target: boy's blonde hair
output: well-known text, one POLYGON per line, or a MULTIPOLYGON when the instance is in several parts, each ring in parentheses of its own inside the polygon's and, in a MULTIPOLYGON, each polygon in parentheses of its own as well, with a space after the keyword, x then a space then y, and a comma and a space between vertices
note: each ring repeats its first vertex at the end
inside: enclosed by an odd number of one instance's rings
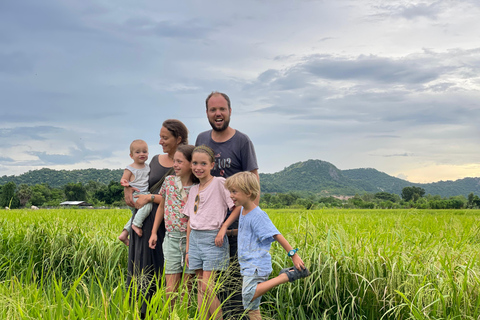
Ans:
POLYGON ((250 195, 250 200, 255 200, 258 196, 260 192, 260 184, 258 180, 256 175, 251 172, 245 171, 243 172, 239 172, 230 177, 226 179, 225 183, 225 187, 230 191, 234 188, 239 190, 248 195, 250 195))
POLYGON ((134 148, 137 146, 135 145, 145 144, 147 147, 147 151, 148 149, 148 145, 145 141, 140 139, 137 139, 133 141, 132 142, 130 145, 130 154, 133 154, 134 148))

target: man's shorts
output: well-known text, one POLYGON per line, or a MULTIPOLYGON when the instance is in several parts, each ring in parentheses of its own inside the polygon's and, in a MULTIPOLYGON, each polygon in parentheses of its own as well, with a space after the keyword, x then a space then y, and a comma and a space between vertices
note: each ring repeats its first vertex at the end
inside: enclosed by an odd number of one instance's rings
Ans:
POLYGON ((194 274, 194 271, 185 266, 186 242, 186 232, 166 232, 162 246, 165 262, 165 274, 175 274, 184 272, 188 274, 194 274))
POLYGON ((252 301, 258 284, 264 282, 268 280, 268 276, 258 276, 258 272, 256 270, 254 276, 243 276, 242 297, 244 309, 253 310, 258 310, 260 305, 262 295, 260 296, 253 301, 252 301))
POLYGON ((229 258, 229 245, 227 236, 224 236, 222 248, 215 245, 215 238, 217 235, 219 230, 194 230, 192 229, 190 234, 189 247, 189 270, 196 270, 200 269, 206 271, 223 271, 228 268, 229 258))

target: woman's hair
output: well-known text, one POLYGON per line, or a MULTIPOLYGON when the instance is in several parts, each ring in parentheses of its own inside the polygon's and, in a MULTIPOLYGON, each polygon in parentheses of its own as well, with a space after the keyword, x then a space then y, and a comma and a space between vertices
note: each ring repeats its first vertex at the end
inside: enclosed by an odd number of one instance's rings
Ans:
POLYGON ((230 192, 233 188, 238 189, 247 195, 250 195, 250 199, 253 201, 257 198, 260 192, 260 184, 257 177, 254 173, 247 171, 239 172, 230 177, 227 178, 225 182, 225 186, 230 192))
MULTIPOLYGON (((195 146, 191 145, 179 145, 177 148, 176 152, 178 152, 182 153, 185 158, 188 162, 191 162, 192 160, 192 156, 195 146)), ((200 181, 199 180, 192 172, 191 174, 191 178, 193 183, 197 183, 200 181)))
POLYGON ((195 147, 192 153, 204 153, 208 155, 210 159, 211 162, 215 162, 215 155, 213 150, 209 147, 205 145, 202 145, 195 147))
POLYGON ((181 141, 179 145, 184 145, 188 144, 188 130, 186 126, 180 121, 176 119, 168 119, 163 122, 162 126, 166 128, 173 136, 175 139, 179 137, 181 137, 181 141))

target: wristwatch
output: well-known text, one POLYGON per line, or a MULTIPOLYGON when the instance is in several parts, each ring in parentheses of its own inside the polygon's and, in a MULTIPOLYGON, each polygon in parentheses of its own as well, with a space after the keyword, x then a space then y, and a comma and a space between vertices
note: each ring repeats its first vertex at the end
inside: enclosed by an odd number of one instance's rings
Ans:
POLYGON ((291 257, 293 257, 298 250, 298 248, 294 249, 293 249, 288 252, 288 256, 291 257))
POLYGON ((155 196, 153 195, 151 195, 151 202, 154 202, 155 198, 155 196))

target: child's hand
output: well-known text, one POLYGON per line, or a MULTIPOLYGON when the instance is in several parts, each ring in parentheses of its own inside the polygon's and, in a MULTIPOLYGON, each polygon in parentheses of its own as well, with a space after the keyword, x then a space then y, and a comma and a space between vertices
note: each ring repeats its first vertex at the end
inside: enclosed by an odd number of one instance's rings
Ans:
POLYGON ((120 182, 121 185, 125 187, 129 187, 130 185, 128 180, 126 179, 121 179, 120 182))
POLYGON ((296 269, 301 270, 305 269, 305 265, 303 261, 297 253, 295 253, 295 254, 292 258, 293 263, 296 269))
POLYGON ((226 230, 223 229, 225 228, 221 228, 217 234, 216 238, 215 239, 215 244, 217 247, 221 247, 223 246, 223 242, 226 231, 226 230))
POLYGON ((152 234, 149 240, 149 246, 151 249, 155 249, 157 242, 157 234, 155 233, 156 234, 152 234))

